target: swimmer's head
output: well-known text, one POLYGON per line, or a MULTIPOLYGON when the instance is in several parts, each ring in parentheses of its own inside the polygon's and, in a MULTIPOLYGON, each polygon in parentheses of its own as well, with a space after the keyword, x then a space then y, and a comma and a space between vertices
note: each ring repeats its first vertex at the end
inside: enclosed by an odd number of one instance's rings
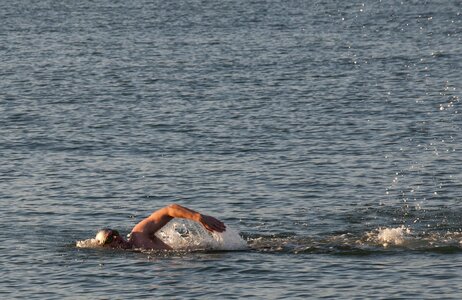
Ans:
POLYGON ((114 245, 117 240, 121 239, 121 237, 118 231, 113 229, 108 228, 104 228, 100 230, 97 233, 95 238, 100 246, 111 246, 113 247, 117 245, 114 245))

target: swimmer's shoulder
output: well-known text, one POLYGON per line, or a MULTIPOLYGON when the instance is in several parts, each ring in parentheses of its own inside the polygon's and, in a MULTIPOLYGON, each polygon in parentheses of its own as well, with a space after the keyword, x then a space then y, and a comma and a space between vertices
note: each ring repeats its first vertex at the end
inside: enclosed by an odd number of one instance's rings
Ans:
POLYGON ((172 248, 168 245, 166 244, 157 237, 154 235, 155 236, 150 236, 142 232, 131 232, 130 235, 128 242, 129 241, 133 248, 144 249, 166 250, 171 250, 172 248))

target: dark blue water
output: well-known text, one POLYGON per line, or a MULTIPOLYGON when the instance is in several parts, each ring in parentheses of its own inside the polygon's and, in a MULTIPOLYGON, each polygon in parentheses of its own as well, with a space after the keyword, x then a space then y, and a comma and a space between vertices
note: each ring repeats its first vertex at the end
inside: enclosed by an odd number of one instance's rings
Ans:
POLYGON ((462 60, 462 2, 458 1, 202 1, 20 1, 1 2, 0 17, 0 205, 2 279, 0 291, 1 298, 73 299, 178 298, 270 299, 293 298, 429 298, 460 299, 462 255, 462 122, 461 118, 462 60), (133 225, 154 210, 173 201, 215 216, 240 233, 249 245, 249 250, 157 253, 76 248, 75 242, 93 237, 99 227, 112 226, 127 234, 133 225))

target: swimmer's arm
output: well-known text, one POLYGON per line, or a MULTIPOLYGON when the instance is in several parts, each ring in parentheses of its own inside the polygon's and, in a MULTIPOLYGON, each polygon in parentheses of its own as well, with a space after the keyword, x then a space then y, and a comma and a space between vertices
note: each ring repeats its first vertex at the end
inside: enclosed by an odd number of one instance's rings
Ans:
POLYGON ((195 211, 182 206, 177 204, 173 204, 167 207, 168 211, 168 215, 174 218, 180 218, 189 219, 197 222, 201 224, 208 230, 212 232, 214 231, 221 232, 225 231, 226 227, 223 222, 213 217, 199 213, 195 211))
POLYGON ((226 230, 226 227, 223 222, 220 221, 213 217, 201 214, 195 211, 182 206, 177 204, 172 204, 154 212, 147 218, 143 220, 135 226, 132 230, 132 232, 142 232, 146 234, 151 235, 155 233, 168 223, 168 222, 174 218, 182 218, 192 220, 197 222, 203 225, 207 230, 212 231, 222 232, 226 230))

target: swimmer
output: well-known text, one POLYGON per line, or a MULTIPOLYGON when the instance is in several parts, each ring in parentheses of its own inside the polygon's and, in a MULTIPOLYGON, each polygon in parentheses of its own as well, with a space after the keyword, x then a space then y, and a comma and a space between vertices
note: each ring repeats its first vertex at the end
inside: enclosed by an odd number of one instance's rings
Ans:
POLYGON ((141 249, 171 250, 172 248, 159 239, 155 234, 171 220, 174 218, 182 218, 192 220, 198 222, 207 230, 213 232, 223 232, 227 229, 223 222, 213 217, 202 214, 177 204, 172 204, 154 212, 149 216, 134 226, 127 240, 122 237, 117 230, 106 228, 102 229, 97 233, 95 238, 100 246, 111 248, 130 249, 141 249))

